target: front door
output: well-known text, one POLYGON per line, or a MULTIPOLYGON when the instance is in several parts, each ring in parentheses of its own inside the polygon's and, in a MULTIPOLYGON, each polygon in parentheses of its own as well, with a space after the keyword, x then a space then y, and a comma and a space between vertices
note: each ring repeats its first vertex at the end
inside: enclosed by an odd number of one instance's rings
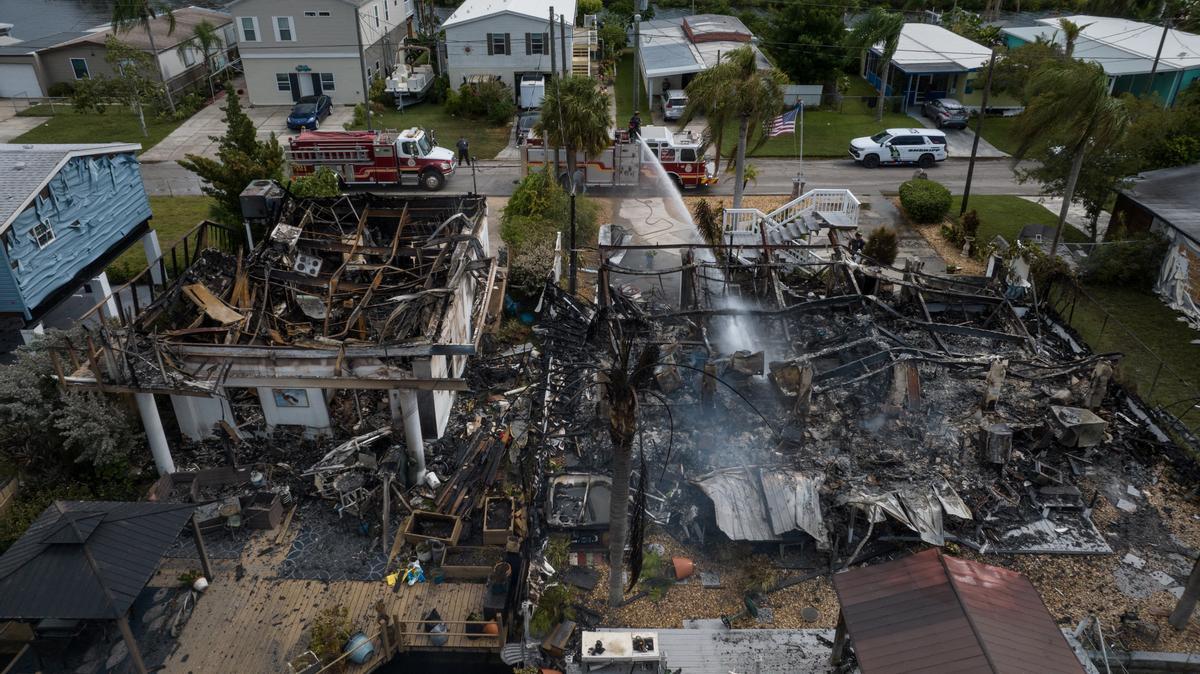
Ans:
POLYGON ((300 92, 300 96, 311 96, 315 94, 312 77, 308 74, 301 74, 298 79, 299 80, 300 92))

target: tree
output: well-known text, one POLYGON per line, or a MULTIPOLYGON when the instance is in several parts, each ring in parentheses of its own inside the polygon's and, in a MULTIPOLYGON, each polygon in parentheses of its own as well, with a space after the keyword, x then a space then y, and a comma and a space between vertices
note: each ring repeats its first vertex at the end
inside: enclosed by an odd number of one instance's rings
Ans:
POLYGON ((341 192, 338 175, 327 167, 322 166, 312 173, 293 180, 288 188, 293 196, 301 198, 338 196, 341 192))
POLYGON ((881 43, 881 51, 878 64, 878 99, 876 109, 876 121, 882 121, 888 80, 890 76, 891 61, 897 50, 900 37, 904 24, 904 16, 879 7, 873 7, 870 12, 856 23, 847 38, 849 45, 864 52, 881 43))
POLYGON ((266 141, 257 141, 254 124, 244 112, 232 84, 226 84, 226 104, 223 108, 227 126, 226 135, 210 138, 218 143, 217 160, 190 154, 178 164, 200 177, 203 182, 202 191, 216 200, 213 210, 214 218, 224 223, 238 223, 241 219, 240 194, 251 181, 261 179, 281 181, 284 163, 282 150, 273 132, 266 141))
POLYGON ((1007 93, 1027 105, 1028 101, 1025 97, 1027 84, 1035 71, 1046 62, 1062 58, 1062 50, 1059 44, 1040 39, 1005 51, 998 58, 994 67, 992 85, 993 91, 1007 93))
POLYGON ((687 87, 689 102, 680 124, 686 124, 703 111, 708 115, 709 130, 716 138, 718 156, 721 148, 721 138, 726 123, 736 121, 738 125, 738 141, 736 153, 736 175, 734 189, 733 208, 740 208, 744 189, 746 156, 768 139, 765 134, 757 132, 753 148, 748 146, 751 130, 758 130, 780 113, 783 106, 783 88, 787 81, 786 76, 774 67, 760 68, 758 52, 747 46, 729 52, 719 64, 697 75, 687 87))
POLYGON ((1091 25, 1090 23, 1081 25, 1067 19, 1060 19, 1060 28, 1063 33, 1065 46, 1063 53, 1064 58, 1069 59, 1073 58, 1073 54, 1078 38, 1084 29, 1091 25))
POLYGON ((606 17, 599 29, 598 36, 601 43, 605 60, 615 60, 628 44, 628 37, 625 25, 620 21, 611 17, 606 17))
MULTIPOLYGON (((1077 178, 1073 200, 1082 203, 1089 220, 1089 235, 1093 241, 1097 240, 1099 218, 1112 194, 1130 184, 1129 176, 1137 174, 1137 158, 1127 153, 1122 146, 1103 144, 1092 149, 1077 178)), ((1036 152, 1030 168, 1015 170, 1020 182, 1034 181, 1040 183, 1044 193, 1062 197, 1070 175, 1073 158, 1067 154, 1060 145, 1036 152)))
POLYGON ((105 59, 116 76, 99 75, 77 81, 72 103, 78 111, 104 115, 109 105, 116 104, 130 107, 137 115, 143 136, 149 136, 145 120, 145 107, 158 105, 162 98, 163 90, 157 79, 150 55, 119 40, 110 34, 106 39, 105 59))
POLYGON ((1129 116, 1123 101, 1110 97, 1107 91, 1107 77, 1100 65, 1073 60, 1045 63, 1032 75, 1027 94, 1030 102, 1019 119, 1015 130, 1019 143, 1013 162, 1021 161, 1037 148, 1061 146, 1071 163, 1062 192, 1063 201, 1050 253, 1055 256, 1067 213, 1075 194, 1076 186, 1085 158, 1099 144, 1120 144, 1128 130, 1129 116))
POLYGON ((550 146, 565 148, 568 178, 573 189, 577 162, 577 153, 581 152, 590 158, 610 146, 610 136, 609 95, 600 89, 596 80, 589 77, 569 76, 553 81, 546 94, 542 104, 543 115, 535 127, 536 133, 544 138, 550 146))
POLYGON ((212 54, 224 44, 222 38, 214 25, 205 19, 193 27, 192 36, 177 47, 177 52, 182 59, 191 49, 199 49, 203 55, 205 73, 210 91, 210 97, 215 97, 215 92, 212 81, 211 64, 212 54))
POLYGON ((781 70, 794 82, 805 83, 823 83, 827 92, 836 90, 836 78, 846 60, 845 55, 838 49, 828 47, 840 43, 844 36, 845 30, 841 11, 830 7, 789 2, 771 13, 769 51, 781 70))
POLYGON ((606 386, 609 403, 609 435, 613 446, 612 461, 613 479, 610 505, 609 544, 609 606, 615 607, 621 604, 624 592, 623 564, 628 527, 633 442, 637 432, 638 403, 639 391, 645 389, 653 380, 654 365, 659 361, 658 345, 652 344, 647 346, 634 358, 630 341, 619 334, 620 328, 610 328, 610 340, 613 364, 607 371, 608 382, 606 386))
POLYGON ((158 51, 151 26, 153 21, 160 17, 166 17, 168 25, 168 36, 174 32, 176 25, 175 17, 170 6, 161 0, 115 0, 111 22, 116 32, 127 32, 136 27, 144 28, 148 38, 155 70, 158 78, 163 85, 169 110, 174 114, 175 110, 174 103, 158 60, 158 51))

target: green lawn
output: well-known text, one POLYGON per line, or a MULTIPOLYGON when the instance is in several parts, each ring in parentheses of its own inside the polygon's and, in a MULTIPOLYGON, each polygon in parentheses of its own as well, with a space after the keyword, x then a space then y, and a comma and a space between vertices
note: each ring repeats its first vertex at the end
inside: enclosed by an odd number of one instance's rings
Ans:
MULTIPOLYGON (((376 117, 375 127, 387 129, 403 129, 417 126, 434 131, 441 146, 454 150, 455 143, 462 134, 469 142, 471 153, 481 159, 492 159, 507 146, 512 125, 491 126, 485 121, 450 116, 444 110, 443 106, 430 103, 423 103, 406 109, 402 112, 391 109, 376 117)), ((351 128, 366 128, 361 126, 351 128)))
MULTIPOLYGON (((209 216, 211 200, 208 196, 150 196, 149 200, 153 215, 151 225, 158 233, 160 247, 164 252, 185 234, 209 216)), ((143 247, 140 243, 130 248, 107 268, 109 279, 112 284, 124 283, 148 266, 143 247)))
MULTIPOLYGON (((1014 133, 1015 128, 1018 117, 988 117, 984 122, 982 138, 998 149, 1011 155, 1016 151, 1018 143, 1014 133)), ((974 129, 975 120, 971 121, 971 129, 974 129)))
MULTIPOLYGON (((820 110, 804 112, 804 156, 810 158, 847 158, 849 143, 853 138, 872 135, 886 128, 900 126, 910 126, 913 120, 905 115, 890 113, 885 114, 882 122, 877 122, 873 113, 863 112, 851 112, 848 104, 846 112, 820 110)), ((773 137, 752 153, 752 157, 796 157, 798 153, 799 137, 799 123, 796 134, 773 137)), ((722 141, 723 152, 728 155, 736 149, 736 134, 730 134, 722 141)))
MULTIPOLYGON (((618 60, 614 86, 616 99, 617 117, 616 124, 618 128, 624 128, 627 124, 634 111, 633 94, 634 79, 636 76, 642 91, 639 95, 639 110, 646 111, 650 106, 647 99, 645 86, 637 69, 633 51, 627 51, 618 60)), ((646 114, 643 118, 645 124, 649 124, 650 116, 646 114)))
POLYGON ((163 121, 151 115, 146 116, 148 135, 143 137, 136 114, 127 109, 112 107, 102 114, 90 113, 80 113, 67 106, 56 106, 56 112, 51 116, 47 116, 49 106, 37 106, 21 112, 23 116, 45 116, 45 123, 13 139, 11 143, 82 143, 127 142, 141 143, 142 151, 150 149, 181 124, 182 120, 163 121))
MULTIPOLYGON (((1200 346, 1191 342, 1200 338, 1200 334, 1177 319, 1178 314, 1163 304, 1156 295, 1129 289, 1096 286, 1086 288, 1086 292, 1098 302, 1098 306, 1081 297, 1076 304, 1071 321, 1072 325, 1096 352, 1120 352, 1125 355, 1119 366, 1120 380, 1127 385, 1134 385, 1141 396, 1163 406, 1194 397, 1200 392, 1200 346), (1159 372, 1159 360, 1147 351, 1146 346, 1168 364, 1159 372), (1101 306, 1112 315, 1106 326, 1101 306), (1136 335, 1146 347, 1138 343, 1131 335, 1136 335)), ((1191 409, 1191 405, 1177 405, 1170 410, 1194 428, 1200 421, 1200 410, 1191 409)), ((1063 309, 1064 318, 1068 318, 1070 310, 1063 309)))
MULTIPOLYGON (((997 234, 1001 235, 1010 243, 1016 241, 1021 230, 1025 225, 1036 224, 1055 226, 1058 216, 1043 206, 1016 196, 980 195, 971 195, 968 208, 976 211, 980 219, 980 226, 976 239, 985 245, 997 234)), ((1070 242, 1085 242, 1089 240, 1085 233, 1068 224, 1063 234, 1063 240, 1070 242)), ((961 206, 961 196, 953 196, 950 214, 957 216, 961 206)))

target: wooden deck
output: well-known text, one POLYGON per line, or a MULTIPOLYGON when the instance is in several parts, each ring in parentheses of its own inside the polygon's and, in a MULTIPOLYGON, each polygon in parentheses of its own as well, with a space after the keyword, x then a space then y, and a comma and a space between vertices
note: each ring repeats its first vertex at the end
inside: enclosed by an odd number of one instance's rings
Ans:
MULTIPOLYGON (((345 604, 355 628, 373 637, 377 656, 362 666, 351 665, 346 671, 360 674, 371 671, 389 659, 384 653, 375 604, 382 599, 388 614, 398 621, 399 650, 460 651, 484 652, 497 651, 502 644, 496 637, 466 638, 464 626, 452 622, 465 620, 472 611, 482 612, 486 586, 481 583, 424 583, 400 587, 395 591, 384 582, 295 580, 272 577, 288 546, 269 546, 273 532, 250 543, 242 554, 243 578, 236 580, 236 560, 218 560, 214 565, 215 579, 201 598, 178 640, 179 646, 166 662, 164 672, 185 674, 215 672, 288 672, 288 661, 307 649, 307 630, 312 620, 325 608, 345 604), (451 629, 448 644, 434 647, 417 623, 434 608, 451 629)), ((168 559, 151 585, 177 585, 179 574, 193 565, 168 559)))

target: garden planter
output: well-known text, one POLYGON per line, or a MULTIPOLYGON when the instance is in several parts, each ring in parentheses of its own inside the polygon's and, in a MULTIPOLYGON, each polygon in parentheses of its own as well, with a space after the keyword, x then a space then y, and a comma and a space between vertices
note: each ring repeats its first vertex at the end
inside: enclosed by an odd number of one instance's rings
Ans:
POLYGON ((513 499, 508 497, 490 497, 485 500, 482 537, 485 545, 505 545, 512 532, 515 508, 513 499))
POLYGON ((459 517, 432 512, 417 510, 408 518, 404 531, 404 541, 414 544, 438 540, 447 545, 455 545, 461 533, 462 524, 459 517))

